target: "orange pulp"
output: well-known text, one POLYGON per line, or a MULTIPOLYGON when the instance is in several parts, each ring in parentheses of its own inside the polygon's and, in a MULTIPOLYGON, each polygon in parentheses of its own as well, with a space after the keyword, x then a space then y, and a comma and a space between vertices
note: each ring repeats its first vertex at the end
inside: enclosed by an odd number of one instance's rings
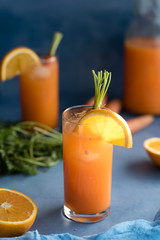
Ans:
POLYGON ((130 38, 125 41, 124 48, 124 102, 125 108, 132 112, 143 114, 143 113, 160 114, 160 65, 159 67, 160 59, 160 38, 155 39, 153 38, 130 38))
POLYGON ((49 126, 53 128, 57 127, 58 123, 59 107, 59 66, 58 61, 56 57, 50 57, 50 58, 42 60, 42 64, 39 66, 35 66, 23 72, 20 76, 20 95, 21 101, 22 121, 33 121, 40 122, 49 126))
MULTIPOLYGON (((83 214, 91 214, 100 213, 104 211, 110 207, 111 195, 112 164, 113 150, 113 145, 107 143, 103 140, 96 136, 96 137, 89 135, 87 136, 81 135, 73 130, 74 129, 70 122, 64 122, 63 127, 63 153, 64 175, 64 190, 65 206, 67 207, 76 213, 83 214)), ((75 128, 76 125, 73 124, 75 128)))

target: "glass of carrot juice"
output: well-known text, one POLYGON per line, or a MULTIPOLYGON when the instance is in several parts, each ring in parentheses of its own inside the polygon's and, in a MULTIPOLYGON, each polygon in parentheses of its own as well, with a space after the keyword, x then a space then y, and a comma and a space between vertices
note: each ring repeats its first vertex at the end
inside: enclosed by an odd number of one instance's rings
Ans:
POLYGON ((86 112, 91 110, 94 106, 77 106, 66 109, 63 113, 62 119, 63 125, 63 153, 64 175, 64 215, 70 219, 80 222, 96 222, 101 220, 110 213, 111 189, 112 165, 113 145, 108 143, 101 139, 97 136, 95 136, 88 131, 84 131, 82 134, 77 131, 78 128, 81 129, 81 124, 78 123, 81 118, 86 114, 86 112))
POLYGON ((40 122, 49 126, 52 128, 56 128, 58 124, 59 108, 59 66, 58 61, 56 56, 49 56, 51 57, 41 59, 41 65, 31 67, 22 72, 20 76, 20 93, 21 105, 22 121, 31 121, 40 122))
POLYGON ((97 72, 97 75, 93 69, 92 73, 93 73, 95 88, 95 98, 93 106, 85 105, 72 107, 67 109, 63 112, 62 119, 63 143, 63 158, 64 180, 64 215, 70 219, 75 221, 87 223, 96 222, 101 220, 108 215, 110 211, 111 193, 112 166, 113 150, 113 145, 122 146, 128 148, 132 148, 132 135, 129 127, 126 121, 118 114, 108 109, 101 106, 111 80, 111 73, 105 70, 97 72))

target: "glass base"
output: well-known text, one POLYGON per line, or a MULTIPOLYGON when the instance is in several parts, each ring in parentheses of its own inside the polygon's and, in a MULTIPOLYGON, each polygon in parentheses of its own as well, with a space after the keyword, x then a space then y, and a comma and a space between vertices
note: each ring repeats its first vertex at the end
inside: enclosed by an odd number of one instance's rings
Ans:
POLYGON ((102 220, 107 216, 108 216, 110 212, 110 208, 109 208, 102 212, 95 214, 82 214, 76 213, 74 212, 64 205, 63 211, 64 215, 65 216, 69 219, 70 219, 77 222, 86 223, 91 223, 98 222, 102 220))

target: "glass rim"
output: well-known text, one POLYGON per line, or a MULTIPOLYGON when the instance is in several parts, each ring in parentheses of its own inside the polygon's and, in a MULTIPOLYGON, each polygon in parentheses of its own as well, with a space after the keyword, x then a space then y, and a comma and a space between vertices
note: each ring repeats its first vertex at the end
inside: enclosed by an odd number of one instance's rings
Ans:
POLYGON ((57 60, 58 62, 58 56, 57 55, 49 56, 49 51, 47 54, 47 51, 43 48, 32 48, 32 49, 39 57, 41 61, 41 63, 45 63, 44 64, 46 63, 53 62, 57 60), (48 56, 48 58, 45 58, 45 56, 48 56))
MULTIPOLYGON (((76 106, 72 106, 65 109, 62 114, 62 120, 66 120, 64 121, 69 122, 73 124, 84 125, 82 122, 82 124, 78 123, 73 120, 71 120, 63 115, 65 114, 65 113, 71 110, 83 108, 93 109, 93 105, 74 105, 76 106)), ((90 125, 95 125, 95 122, 94 124, 92 123, 88 124, 85 124, 85 125, 90 125)), ((108 108, 102 107, 99 108, 102 109, 106 109, 108 108)))
POLYGON ((49 56, 49 58, 40 57, 41 63, 43 64, 53 62, 59 59, 55 56, 49 56))

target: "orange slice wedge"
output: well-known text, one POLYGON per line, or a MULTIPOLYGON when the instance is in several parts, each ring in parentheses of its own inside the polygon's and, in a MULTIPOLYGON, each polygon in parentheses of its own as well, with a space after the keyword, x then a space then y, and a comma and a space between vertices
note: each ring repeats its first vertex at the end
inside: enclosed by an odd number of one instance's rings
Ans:
POLYGON ((12 237, 21 235, 28 231, 34 222, 37 212, 37 207, 33 200, 24 194, 17 191, 12 190, 3 188, 0 188, 0 237, 12 237))
POLYGON ((40 59, 38 55, 32 50, 30 48, 24 47, 17 47, 6 54, 3 58, 1 62, 0 71, 0 77, 1 81, 4 81, 12 78, 19 74, 27 68, 31 66, 38 65, 40 64, 40 59))
POLYGON ((160 138, 154 137, 155 138, 150 138, 145 140, 144 143, 144 147, 148 154, 152 160, 156 165, 160 166, 160 138))
POLYGON ((86 134, 92 134, 92 136, 99 137, 105 141, 112 144, 129 148, 133 147, 132 146, 132 135, 129 127, 126 121, 118 114, 108 109, 95 109, 87 112, 80 120, 77 125, 76 130, 77 131, 81 134, 85 135, 86 134))

